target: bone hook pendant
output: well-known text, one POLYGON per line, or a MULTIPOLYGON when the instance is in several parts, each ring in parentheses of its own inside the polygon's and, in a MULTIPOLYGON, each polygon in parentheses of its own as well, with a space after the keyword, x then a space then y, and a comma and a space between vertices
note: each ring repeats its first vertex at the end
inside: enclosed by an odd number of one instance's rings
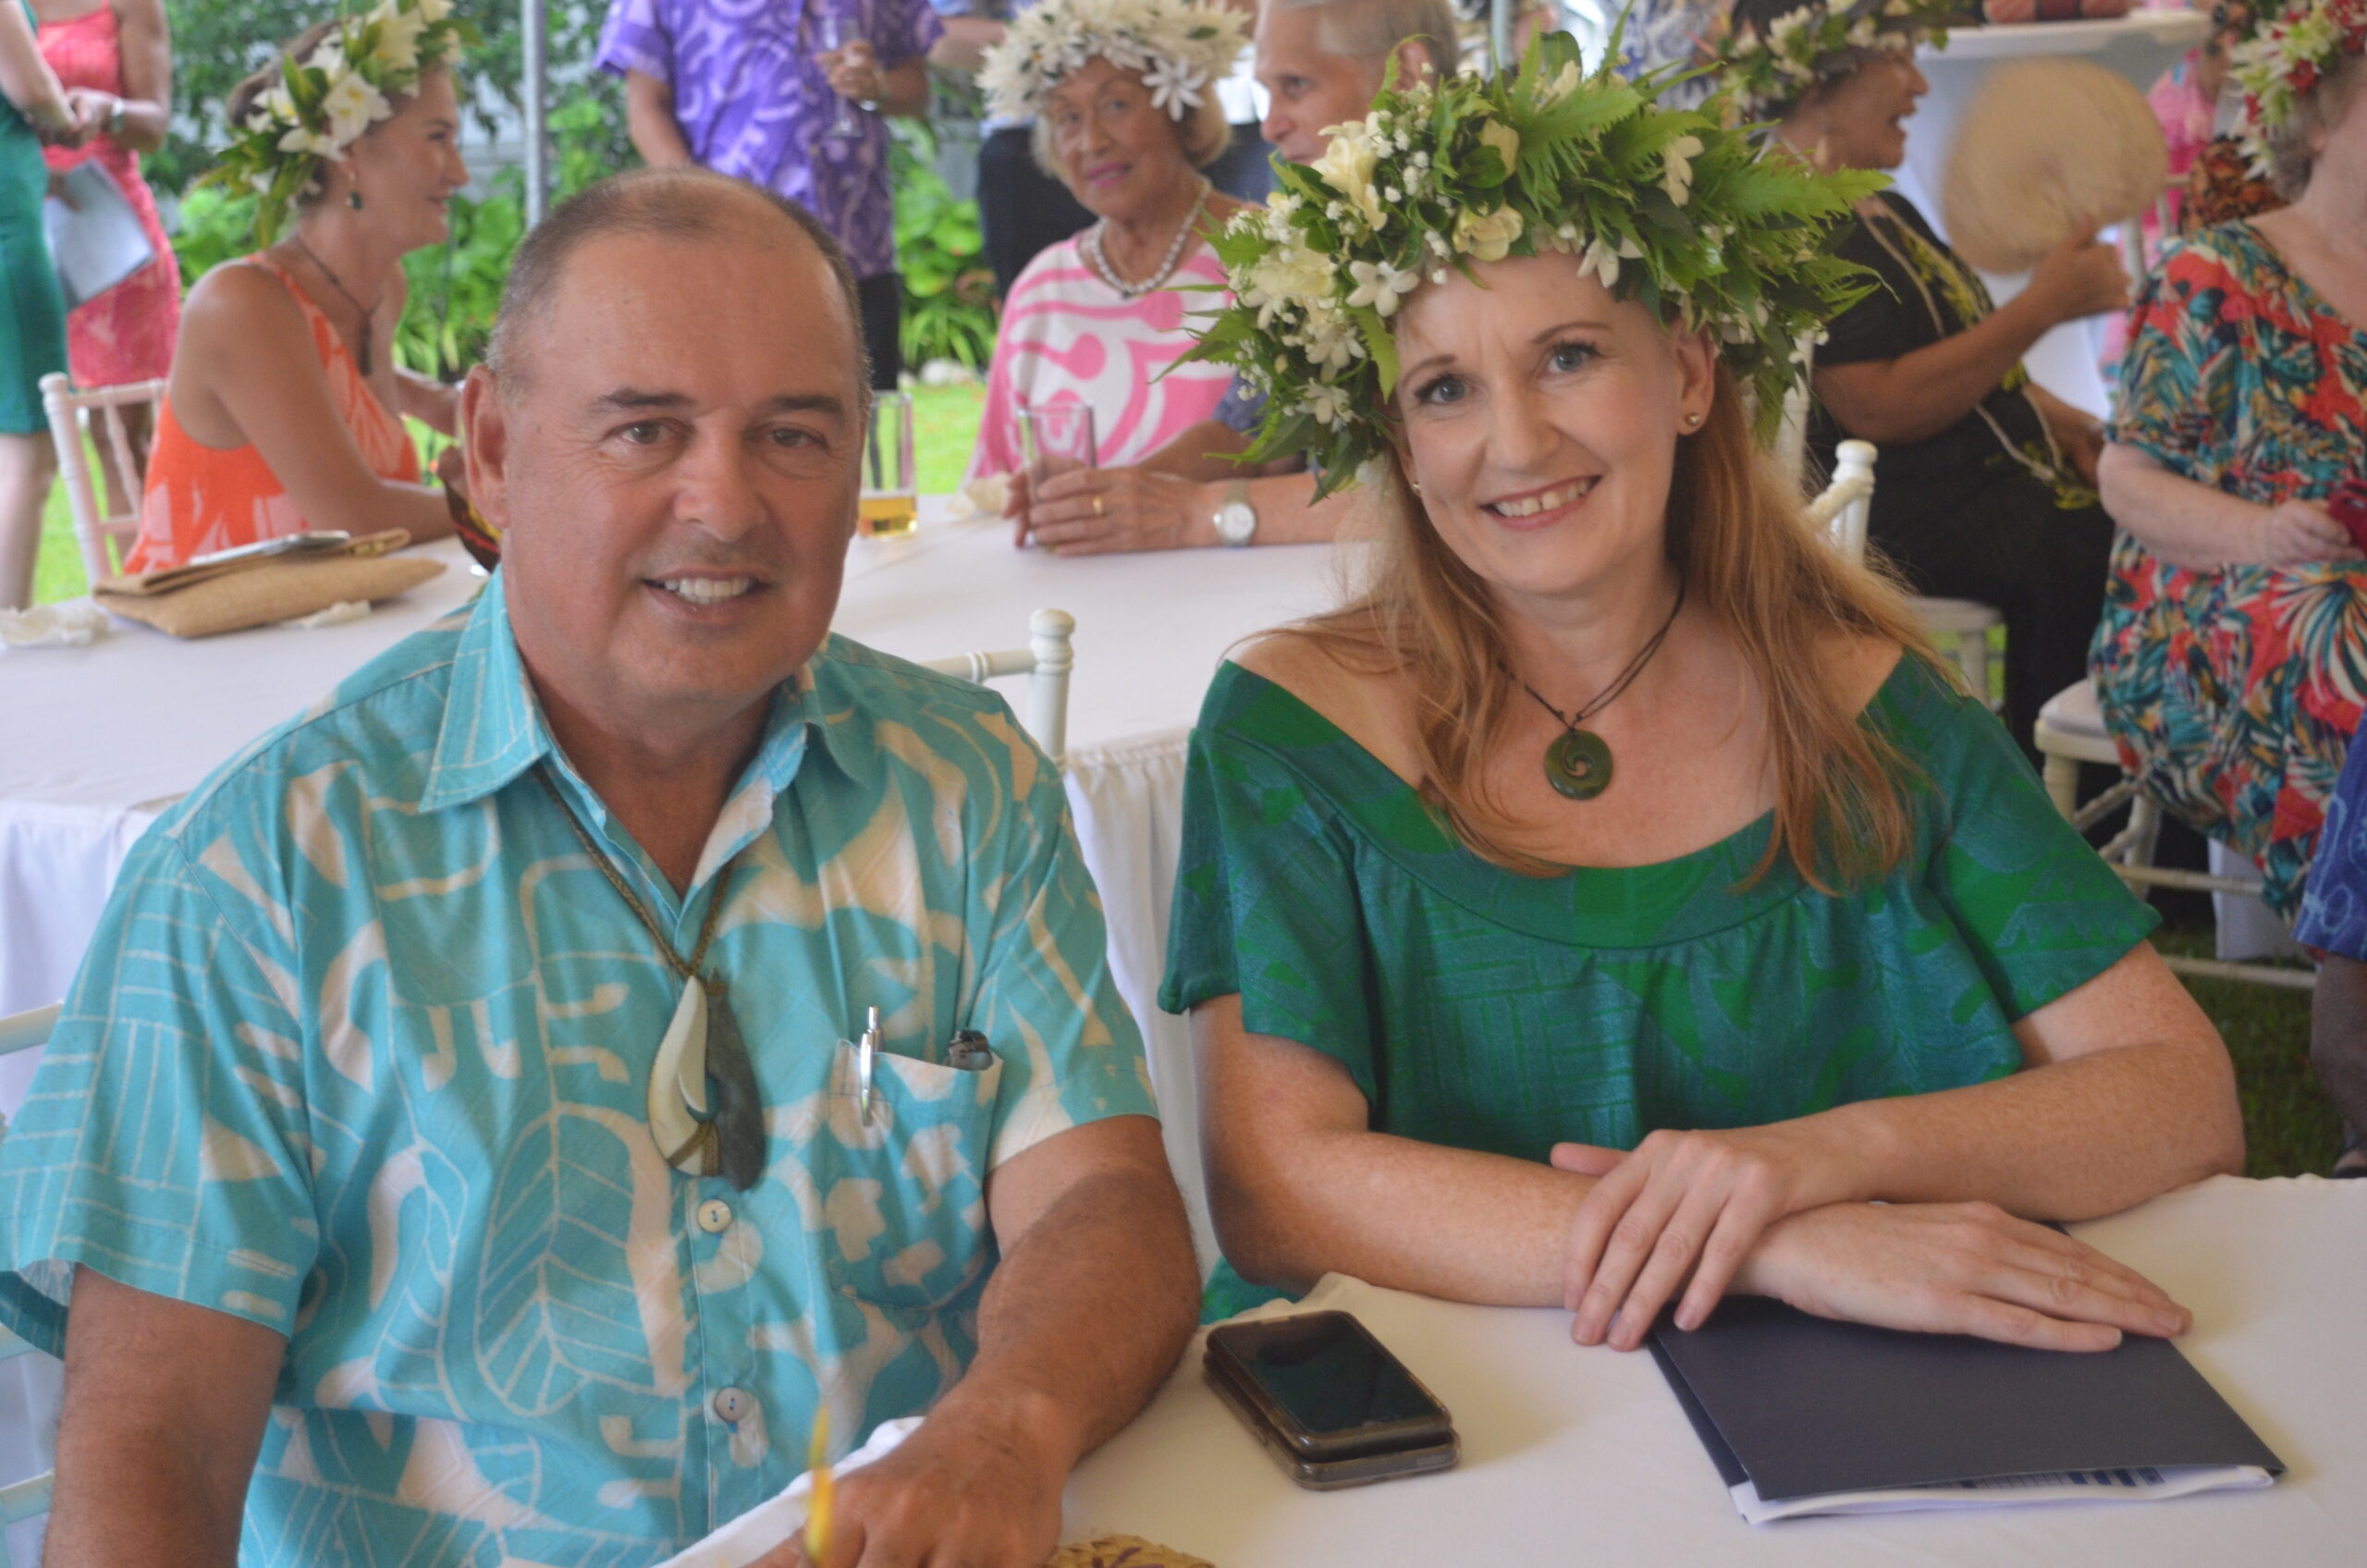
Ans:
POLYGON ((720 1168, 716 1128, 703 1118, 707 1109, 706 1068, 707 1008, 705 986, 696 977, 688 980, 651 1070, 647 1094, 648 1121, 653 1140, 665 1159, 687 1173, 699 1176, 717 1175, 720 1168))

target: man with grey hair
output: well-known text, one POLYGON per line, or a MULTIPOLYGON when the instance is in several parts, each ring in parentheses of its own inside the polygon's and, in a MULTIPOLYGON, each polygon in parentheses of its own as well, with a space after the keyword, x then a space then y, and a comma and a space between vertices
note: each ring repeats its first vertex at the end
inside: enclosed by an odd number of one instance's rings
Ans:
POLYGON ((941 1562, 1034 1568, 1056 1547, 1067 1471, 1146 1401, 1189 1336, 1197 1292, 1189 1236, 1057 775, 994 695, 828 635, 856 506, 866 393, 854 281, 829 238, 779 198, 710 172, 628 174, 576 197, 531 235, 516 261, 494 357, 462 393, 472 496, 504 536, 503 565, 467 614, 408 639, 211 777, 134 849, 0 1164, 0 1321, 67 1358, 50 1568, 206 1563, 648 1564, 785 1488, 825 1418, 840 1455, 887 1420, 927 1414, 894 1452, 842 1476, 828 1568, 941 1562))
MULTIPOLYGON (((1036 496, 1016 483, 1011 507, 1020 535, 1061 555, 1199 546, 1321 542, 1332 537, 1352 501, 1346 493, 1312 503, 1312 484, 1294 462, 1247 468, 1233 459, 1246 450, 1265 414, 1266 398, 1236 379, 1212 419, 1187 428, 1137 466, 1073 472, 1052 477, 1036 496)), ((1456 59, 1456 24, 1447 0, 1262 0, 1254 37, 1257 77, 1270 97, 1262 132, 1286 162, 1311 164, 1323 153, 1328 128, 1364 116, 1393 70, 1398 83, 1453 74, 1456 59)))

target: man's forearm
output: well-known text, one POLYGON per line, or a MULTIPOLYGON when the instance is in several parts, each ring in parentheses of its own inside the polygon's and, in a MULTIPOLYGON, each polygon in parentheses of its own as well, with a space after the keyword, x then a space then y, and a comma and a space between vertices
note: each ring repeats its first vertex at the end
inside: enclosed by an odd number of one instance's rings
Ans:
POLYGON ((1065 1192, 999 1264, 981 1305, 978 1354, 968 1373, 942 1400, 932 1416, 977 1415, 995 1425, 1017 1418, 1063 1472, 1139 1412, 1172 1367, 1196 1324, 1198 1291, 1188 1225, 1170 1181, 1129 1172, 1088 1178, 1065 1192))
POLYGON ((652 167, 680 166, 693 162, 692 153, 673 114, 673 92, 668 83, 635 70, 627 74, 626 105, 628 136, 638 154, 652 167))

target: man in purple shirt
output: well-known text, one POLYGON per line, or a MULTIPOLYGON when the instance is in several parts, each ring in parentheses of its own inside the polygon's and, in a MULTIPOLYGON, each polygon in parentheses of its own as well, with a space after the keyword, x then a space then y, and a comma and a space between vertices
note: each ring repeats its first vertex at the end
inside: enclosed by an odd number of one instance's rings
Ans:
POLYGON ((842 245, 859 281, 865 337, 876 387, 893 388, 902 365, 898 337, 902 291, 895 263, 886 115, 924 116, 929 104, 924 59, 944 27, 925 0, 612 0, 598 55, 599 66, 626 78, 629 132, 636 149, 653 167, 694 163, 775 191, 807 207, 842 245))

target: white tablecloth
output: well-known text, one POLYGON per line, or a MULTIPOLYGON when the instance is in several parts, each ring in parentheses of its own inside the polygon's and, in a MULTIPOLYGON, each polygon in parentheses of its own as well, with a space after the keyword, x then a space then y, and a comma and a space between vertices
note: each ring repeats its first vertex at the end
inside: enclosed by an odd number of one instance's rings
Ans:
MULTIPOLYGON (((1077 619, 1069 722, 1069 790, 1082 845, 1110 914, 1111 961, 1122 994, 1145 1027, 1168 1113, 1167 1138, 1207 1253, 1186 1035, 1156 1009, 1179 839, 1184 739, 1224 650, 1243 637, 1331 604, 1342 584, 1337 555, 1319 545, 1061 559, 1011 546, 1008 526, 994 521, 950 523, 943 500, 930 498, 914 536, 852 544, 836 630, 886 652, 916 658, 1024 646, 1035 609, 1063 608, 1077 619)), ((359 622, 314 632, 276 628, 186 643, 129 623, 88 648, 0 652, 0 1014, 45 1004, 63 995, 129 845, 157 815, 244 742, 318 697, 375 654, 465 601, 479 585, 455 544, 431 547, 451 570, 359 622)), ((31 1060, 0 1063, 0 1112, 20 1099, 31 1060)))
POLYGON ((2367 1182, 2303 1180, 2248 1182, 2223 1177, 2077 1232, 2159 1282, 2197 1315, 2181 1350, 2290 1468, 2275 1488, 2166 1501, 1800 1520, 1755 1528, 1742 1522, 1650 1354, 1574 1347, 1565 1313, 1482 1308, 1432 1301, 1331 1278, 1310 1304, 1352 1309, 1448 1404, 1463 1441, 1462 1465, 1453 1472, 1333 1493, 1301 1491, 1202 1381, 1197 1342, 1147 1414, 1079 1468, 1068 1489, 1064 1537, 1135 1533, 1230 1568, 1306 1568, 1314 1564, 2129 1564, 2152 1568, 2260 1563, 2293 1568, 2367 1562, 2367 1182))

